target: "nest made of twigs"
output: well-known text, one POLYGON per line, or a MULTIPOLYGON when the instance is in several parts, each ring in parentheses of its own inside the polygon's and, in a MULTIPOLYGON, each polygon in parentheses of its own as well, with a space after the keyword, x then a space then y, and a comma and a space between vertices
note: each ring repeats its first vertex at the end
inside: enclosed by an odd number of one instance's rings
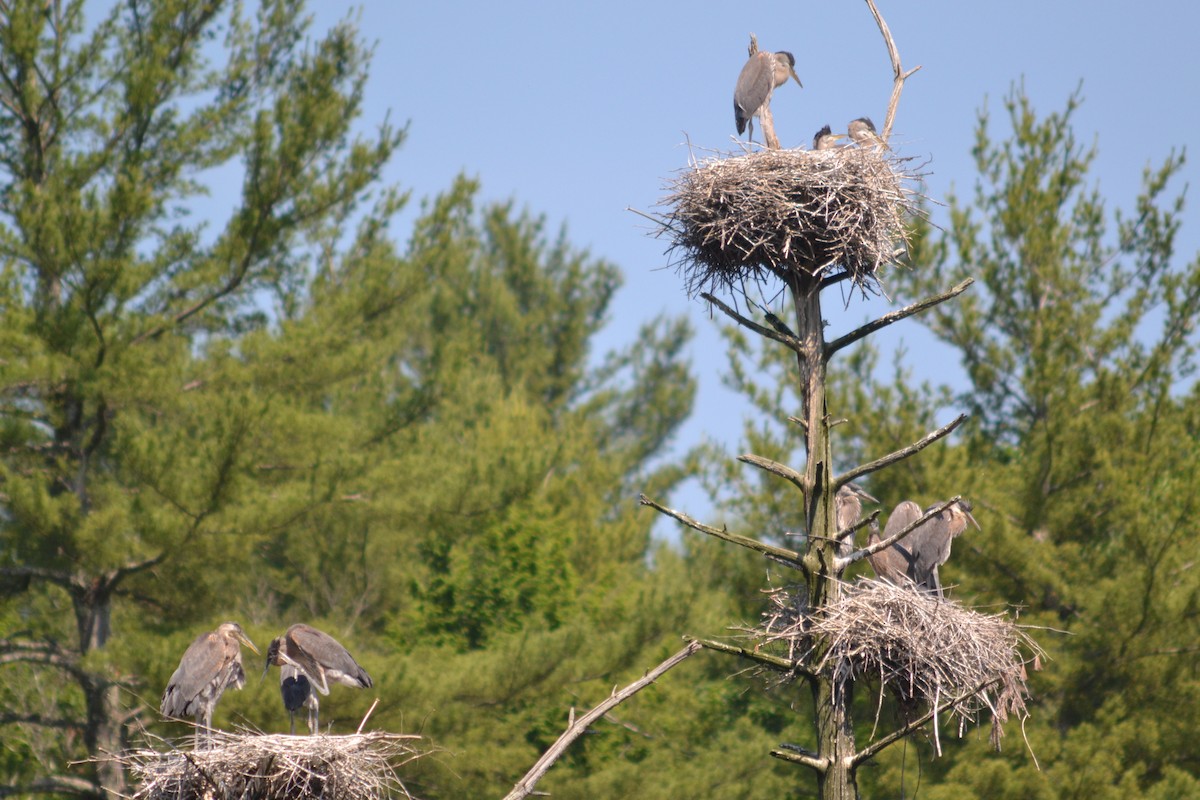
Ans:
POLYGON ((909 712, 916 705, 949 710, 959 721, 959 729, 978 720, 979 713, 986 710, 991 718, 991 743, 999 750, 1002 724, 1011 717, 1027 718, 1026 663, 1040 664, 1042 649, 1005 614, 984 614, 912 588, 863 578, 842 587, 841 596, 814 614, 791 590, 778 590, 771 595, 771 606, 756 634, 764 645, 785 650, 789 660, 802 664, 809 672, 879 680, 881 692, 890 691, 909 712))
POLYGON ((908 187, 914 176, 904 170, 908 161, 880 148, 847 147, 829 150, 764 150, 740 156, 711 158, 695 162, 667 184, 668 195, 660 204, 669 210, 657 216, 661 226, 656 235, 669 237, 671 258, 682 271, 689 294, 695 295, 712 287, 742 288, 747 280, 760 281, 772 274, 787 281, 789 275, 816 279, 841 268, 859 289, 875 290, 881 268, 896 261, 907 243, 907 219, 919 213, 917 193, 908 187))
POLYGON ((117 759, 134 778, 137 787, 133 797, 137 800, 215 800, 232 797, 248 800, 302 800, 315 797, 330 800, 382 800, 395 796, 410 797, 395 770, 422 755, 412 744, 419 737, 375 732, 365 734, 297 736, 215 731, 194 749, 139 749, 124 753, 117 759))

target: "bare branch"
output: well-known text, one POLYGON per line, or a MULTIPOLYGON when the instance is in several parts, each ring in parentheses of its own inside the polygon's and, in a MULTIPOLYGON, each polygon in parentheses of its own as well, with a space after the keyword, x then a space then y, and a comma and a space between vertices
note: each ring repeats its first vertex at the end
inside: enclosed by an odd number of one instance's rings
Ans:
POLYGON ((802 348, 802 344, 799 339, 777 330, 763 326, 742 315, 710 293, 700 293, 700 297, 716 306, 724 313, 743 326, 763 336, 784 344, 795 352, 800 353, 802 348))
POLYGON ((26 578, 42 580, 69 589, 73 584, 73 576, 65 570, 56 570, 40 567, 24 565, 13 567, 0 567, 0 578, 26 578))
POLYGON ((573 741, 585 732, 595 722, 603 717, 612 709, 655 681, 666 672, 700 650, 702 645, 694 641, 688 643, 684 648, 649 671, 640 679, 618 691, 614 690, 608 698, 580 717, 576 718, 556 741, 514 787, 504 800, 520 800, 530 795, 535 785, 548 770, 563 754, 573 741))
POLYGON ((745 454, 738 457, 739 461, 752 465, 790 481, 807 496, 807 482, 803 474, 785 465, 755 454, 745 454))
POLYGON ((25 714, 7 713, 0 715, 0 725, 19 724, 24 724, 42 727, 75 730, 82 730, 84 725, 80 720, 76 719, 44 717, 38 714, 25 714))
POLYGON ((0 567, 0 578, 40 580, 60 586, 73 596, 82 593, 93 593, 98 590, 109 593, 115 592, 120 583, 126 578, 156 566, 167 557, 168 552, 164 551, 158 555, 148 559, 130 562, 117 568, 95 576, 82 576, 65 571, 25 565, 12 567, 0 567))
POLYGON ((76 676, 80 676, 84 674, 80 667, 78 654, 61 648, 56 643, 43 641, 20 641, 8 639, 0 639, 0 666, 15 663, 34 663, 58 667, 76 676))
POLYGON ((165 560, 167 556, 167 552, 165 550, 158 555, 151 558, 136 562, 131 562, 124 565, 109 573, 107 577, 110 585, 113 588, 124 579, 140 572, 153 568, 165 560))
POLYGON ((946 292, 917 302, 897 311, 886 314, 827 344, 824 353, 824 357, 827 362, 836 352, 857 341, 887 326, 939 304, 960 294, 974 283, 974 278, 968 278, 946 292))
POLYGON ((816 677, 813 673, 800 662, 760 652, 754 649, 749 649, 712 640, 700 639, 684 636, 685 640, 695 642, 710 650, 739 656, 781 671, 798 674, 807 677, 816 677))
POLYGON ((780 150, 780 143, 775 132, 773 118, 770 108, 770 102, 772 95, 769 95, 758 111, 758 116, 765 145, 768 149, 775 150, 780 150))
POLYGON ((872 521, 877 520, 881 512, 877 509, 850 527, 839 531, 835 538, 839 543, 859 530, 869 525, 872 521))
POLYGON ((967 419, 966 413, 960 415, 946 425, 928 434, 917 442, 899 450, 868 463, 857 467, 837 477, 834 484, 835 490, 864 475, 877 471, 918 452, 951 432, 967 419))
POLYGON ((905 73, 902 68, 899 53, 889 29, 884 19, 876 7, 874 0, 866 0, 870 10, 882 34, 888 51, 894 74, 894 82, 884 125, 880 136, 886 143, 889 138, 900 97, 905 80, 921 68, 919 66, 905 73))
POLYGON ((802 570, 801 556, 799 552, 765 543, 752 538, 730 533, 726 530, 706 525, 681 512, 666 507, 659 504, 642 494, 639 498, 640 504, 649 506, 696 530, 726 541, 751 549, 768 556, 780 559, 802 570))
POLYGON ((820 757, 795 745, 782 744, 780 749, 771 750, 770 755, 779 759, 804 765, 821 774, 828 770, 829 759, 825 757, 820 757))

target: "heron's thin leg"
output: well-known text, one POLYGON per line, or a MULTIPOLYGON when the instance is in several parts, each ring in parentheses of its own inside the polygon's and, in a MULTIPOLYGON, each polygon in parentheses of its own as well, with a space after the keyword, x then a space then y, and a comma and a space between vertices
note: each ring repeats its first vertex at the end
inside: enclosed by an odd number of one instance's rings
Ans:
POLYGON ((311 736, 317 734, 319 730, 319 702, 315 694, 310 695, 311 703, 309 710, 309 727, 311 736))
POLYGON ((293 710, 289 710, 290 724, 290 735, 295 735, 295 714, 293 710))
POLYGON ((197 732, 197 741, 198 745, 203 744, 203 747, 198 747, 198 749, 207 749, 211 744, 212 708, 205 708, 197 718, 199 729, 197 732))

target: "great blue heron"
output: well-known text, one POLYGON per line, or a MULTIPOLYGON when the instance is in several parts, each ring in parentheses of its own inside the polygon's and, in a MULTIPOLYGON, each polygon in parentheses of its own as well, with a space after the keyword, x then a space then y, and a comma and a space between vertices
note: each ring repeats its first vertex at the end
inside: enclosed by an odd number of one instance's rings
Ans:
POLYGON ((878 134, 872 121, 867 117, 861 117, 850 122, 847 129, 847 135, 854 143, 864 147, 877 145, 887 149, 887 145, 878 134))
POLYGON ((969 523, 979 529, 979 525, 971 513, 973 507, 967 500, 959 500, 921 525, 903 540, 907 545, 912 557, 909 576, 920 589, 936 593, 939 598, 944 596, 937 568, 949 559, 953 539, 962 534, 969 523))
POLYGON ((238 622, 225 622, 213 631, 201 635, 187 648, 177 668, 171 677, 162 697, 160 711, 165 717, 180 718, 193 716, 202 733, 208 733, 211 729, 213 711, 224 690, 229 687, 242 688, 245 682, 245 674, 242 664, 240 645, 245 643, 256 655, 260 652, 246 635, 238 622))
MULTIPOLYGON (((971 504, 965 500, 960 500, 927 520, 900 541, 868 557, 872 567, 880 578, 900 586, 909 581, 919 589, 943 597, 938 568, 947 561, 950 555, 952 540, 964 531, 968 523, 979 527, 971 512, 971 504)), ((914 501, 904 501, 895 508, 888 520, 883 537, 888 538, 917 521, 924 513, 914 501)), ((868 540, 869 544, 880 540, 877 532, 873 532, 868 540)))
POLYGON ((750 57, 740 72, 735 88, 734 99, 735 122, 739 136, 749 127, 751 141, 753 132, 753 117, 759 115, 762 107, 769 102, 775 88, 784 85, 791 76, 803 89, 802 84, 795 71, 795 59, 792 53, 785 51, 772 52, 760 51, 750 57))
POLYGON ((837 141, 845 137, 845 134, 833 134, 829 125, 825 125, 814 136, 812 149, 817 151, 833 149, 837 147, 837 141))
MULTIPOLYGON (((879 501, 854 483, 848 483, 839 488, 835 496, 835 505, 838 535, 856 525, 861 518, 862 506, 862 500, 878 504, 879 501)), ((846 557, 854 550, 853 535, 849 534, 839 542, 839 555, 846 557)))
POLYGON ((281 670, 281 692, 292 719, 294 732, 294 712, 303 706, 308 708, 310 733, 317 731, 319 704, 315 692, 329 695, 329 683, 334 682, 357 688, 371 688, 373 680, 344 647, 331 636, 306 624, 293 624, 283 635, 273 640, 268 647, 266 669, 275 664, 282 668, 290 666, 296 670, 295 681, 288 687, 283 686, 290 674, 281 670), (302 689, 301 676, 309 686, 307 698, 302 701, 297 700, 302 689))
POLYGON ((302 708, 307 709, 309 734, 315 734, 318 729, 318 716, 319 705, 311 683, 304 674, 295 667, 289 664, 285 664, 281 667, 280 690, 284 705, 289 712, 290 722, 290 734, 295 735, 295 713, 302 708))
MULTIPOLYGON (((909 580, 908 576, 913 559, 907 545, 913 534, 909 534, 904 539, 868 556, 868 560, 877 577, 898 586, 904 586, 909 580)), ((881 538, 877 523, 872 525, 867 542, 871 545, 894 535, 922 516, 921 508, 914 501, 904 501, 895 507, 889 517, 881 538)))

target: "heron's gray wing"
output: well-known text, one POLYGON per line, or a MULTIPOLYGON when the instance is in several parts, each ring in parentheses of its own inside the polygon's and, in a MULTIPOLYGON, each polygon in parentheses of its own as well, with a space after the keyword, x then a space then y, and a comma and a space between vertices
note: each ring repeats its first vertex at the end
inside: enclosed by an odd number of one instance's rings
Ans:
MULTIPOLYGON (((899 565, 894 564, 897 557, 894 553, 895 545, 868 556, 867 559, 877 578, 899 585, 903 580, 906 570, 907 558, 903 559, 904 563, 899 565)), ((877 527, 869 533, 867 541, 868 546, 882 540, 877 527)))
MULTIPOLYGON (((889 517, 884 530, 884 538, 889 538, 921 517, 923 513, 919 506, 911 500, 906 500, 897 505, 893 510, 889 517)), ((907 541, 911 534, 901 541, 907 541)))
POLYGON ((947 509, 934 516, 913 535, 918 535, 924 559, 935 566, 943 565, 949 559, 953 539, 960 534, 965 526, 965 520, 955 520, 949 509, 947 509))
MULTIPOLYGON (((165 689, 159 711, 166 717, 183 718, 194 716, 202 697, 211 691, 211 685, 221 674, 225 661, 225 645, 216 632, 208 632, 201 635, 189 645, 165 689)), ((222 680, 220 689, 225 685, 222 680)))
MULTIPOLYGON (((906 577, 910 577, 912 557, 908 544, 915 532, 870 557, 869 561, 877 576, 896 585, 903 585, 906 577)), ((903 501, 895 507, 889 516, 882 538, 888 539, 921 517, 922 513, 920 507, 912 501, 903 501)))
POLYGON ((909 546, 911 561, 909 576, 920 589, 940 593, 940 589, 937 568, 948 556, 951 537, 944 514, 930 518, 905 539, 909 546))
POLYGON ((308 625, 297 624, 290 627, 285 634, 287 642, 280 652, 284 660, 297 668, 311 683, 314 689, 323 694, 329 693, 325 672, 320 660, 323 651, 328 648, 328 642, 336 642, 326 634, 308 625))
MULTIPOLYGON (((906 500, 897 505, 890 514, 884 530, 884 538, 890 538, 919 519, 924 512, 914 501, 906 500)), ((907 562, 912 560, 913 540, 920 534, 921 528, 917 528, 892 546, 900 551, 907 562)))
POLYGON ((223 689, 231 687, 241 690, 244 686, 246 676, 244 670, 240 652, 238 652, 232 660, 228 663, 225 671, 226 679, 220 688, 223 689))
POLYGON ((367 688, 373 685, 371 678, 344 647, 335 638, 308 625, 298 625, 289 630, 288 635, 295 646, 292 650, 299 649, 304 655, 304 662, 298 664, 322 694, 328 694, 328 681, 334 681, 357 688, 367 688))
POLYGON ((743 132, 746 123, 768 98, 774 86, 773 59, 769 53, 760 52, 748 60, 740 73, 736 84, 734 97, 735 117, 739 134, 743 132))

